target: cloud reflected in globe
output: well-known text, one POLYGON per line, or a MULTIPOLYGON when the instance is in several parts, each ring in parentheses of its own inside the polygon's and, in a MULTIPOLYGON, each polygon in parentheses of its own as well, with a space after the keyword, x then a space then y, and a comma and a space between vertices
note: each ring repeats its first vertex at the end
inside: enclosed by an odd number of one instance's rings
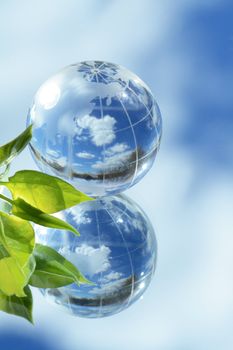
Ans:
POLYGON ((76 227, 80 233, 80 238, 68 232, 36 226, 37 241, 50 246, 55 249, 80 269, 83 274, 95 284, 78 286, 74 284, 56 289, 46 289, 42 291, 46 299, 54 303, 63 309, 75 315, 92 318, 109 316, 127 308, 140 298, 148 286, 155 270, 157 251, 156 239, 151 223, 141 208, 126 196, 119 195, 100 198, 93 201, 85 202, 62 213, 60 217, 76 227))
POLYGON ((41 86, 36 94, 28 115, 28 124, 33 123, 33 137, 30 145, 33 156, 41 170, 47 173, 61 177, 70 182, 83 192, 93 196, 116 194, 122 192, 136 183, 148 172, 152 165, 159 147, 162 129, 162 122, 159 109, 150 90, 141 79, 127 69, 111 63, 96 61, 88 61, 68 66, 49 79, 41 86))

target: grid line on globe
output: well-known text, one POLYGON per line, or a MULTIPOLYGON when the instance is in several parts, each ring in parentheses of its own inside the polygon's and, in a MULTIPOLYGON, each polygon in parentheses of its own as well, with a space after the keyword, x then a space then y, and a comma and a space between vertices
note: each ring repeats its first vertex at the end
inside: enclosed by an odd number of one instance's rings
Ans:
POLYGON ((30 145, 32 155, 41 170, 52 175, 59 176, 90 196, 95 197, 94 201, 85 202, 59 214, 61 218, 77 228, 82 236, 78 237, 71 233, 35 226, 37 241, 52 247, 78 267, 83 274, 95 284, 92 285, 71 285, 60 288, 42 290, 43 295, 50 301, 63 309, 77 316, 93 318, 109 316, 126 309, 142 296, 149 284, 155 271, 157 252, 157 245, 154 231, 149 219, 137 204, 121 193, 141 180, 152 166, 159 148, 162 132, 162 121, 159 108, 148 86, 137 76, 122 66, 102 61, 86 61, 66 67, 50 78, 40 87, 35 96, 27 117, 27 124, 33 124, 33 135, 30 145))

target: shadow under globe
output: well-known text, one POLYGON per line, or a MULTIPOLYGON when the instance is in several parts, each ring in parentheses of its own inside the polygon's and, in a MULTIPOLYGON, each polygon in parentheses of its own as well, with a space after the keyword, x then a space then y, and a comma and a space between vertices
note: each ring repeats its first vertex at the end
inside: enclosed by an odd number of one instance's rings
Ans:
POLYGON ((150 283, 156 266, 157 248, 156 239, 153 228, 147 216, 137 204, 124 195, 111 196, 99 198, 93 201, 85 202, 60 214, 62 218, 77 228, 82 236, 78 237, 69 232, 46 228, 39 226, 35 227, 37 242, 48 245, 56 250, 75 265, 88 279, 92 281, 94 285, 78 285, 74 284, 59 288, 41 290, 47 300, 52 302, 74 315, 92 318, 109 316, 124 310, 140 298, 150 283))

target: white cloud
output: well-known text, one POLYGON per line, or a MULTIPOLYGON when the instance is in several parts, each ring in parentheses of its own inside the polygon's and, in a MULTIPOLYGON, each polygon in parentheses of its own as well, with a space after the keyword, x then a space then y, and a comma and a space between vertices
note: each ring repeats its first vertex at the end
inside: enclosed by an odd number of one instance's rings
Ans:
POLYGON ((46 152, 46 154, 55 158, 58 158, 60 156, 60 152, 54 151, 56 150, 48 149, 46 152))
POLYGON ((136 230, 138 230, 143 233, 146 234, 147 231, 145 226, 143 222, 141 217, 139 216, 137 217, 130 217, 126 219, 122 219, 121 216, 117 221, 117 223, 120 224, 123 229, 125 233, 132 233, 132 227, 136 230))
MULTIPOLYGON (((119 217, 116 222, 119 226, 120 230, 126 235, 130 236, 133 234, 140 238, 141 243, 137 245, 134 246, 133 249, 139 249, 137 248, 143 249, 143 250, 142 254, 145 255, 156 247, 156 238, 152 226, 148 225, 145 224, 142 217, 138 215, 136 218, 136 216, 132 217, 119 217), (143 248, 142 246, 143 243, 143 248)), ((151 261, 148 262, 151 263, 151 261)))
POLYGON ((117 166, 121 166, 125 164, 129 157, 132 152, 133 151, 126 151, 122 153, 118 153, 110 157, 106 157, 104 161, 98 161, 94 164, 91 166, 95 169, 101 169, 110 170, 111 168, 115 169, 117 166))
POLYGON ((109 261, 109 256, 111 252, 109 248, 104 245, 100 246, 98 249, 86 244, 83 244, 75 249, 75 252, 71 252, 67 247, 62 248, 59 252, 64 255, 65 255, 68 260, 78 267, 83 274, 88 276, 92 276, 101 272, 107 271, 111 265, 109 261))
POLYGON ((92 165, 92 168, 96 169, 100 169, 109 170, 114 169, 119 166, 119 167, 125 164, 128 160, 128 159, 132 152, 133 151, 128 149, 131 147, 125 143, 117 143, 110 147, 108 148, 101 153, 105 155, 104 160, 105 161, 98 161, 92 165))
POLYGON ((126 143, 117 143, 115 144, 111 147, 107 149, 106 148, 105 155, 105 156, 109 157, 118 153, 121 153, 126 151, 129 147, 126 143))
POLYGON ((116 272, 112 271, 101 279, 101 282, 106 283, 107 283, 114 280, 120 280, 118 279, 122 277, 122 273, 118 272, 116 272))
POLYGON ((87 217, 87 215, 84 210, 82 210, 80 206, 76 207, 73 207, 67 210, 67 212, 71 214, 74 221, 79 224, 87 224, 91 223, 92 219, 89 217, 87 217))
POLYGON ((93 154, 89 153, 84 151, 85 152, 80 152, 76 153, 76 156, 80 158, 89 159, 91 159, 95 157, 93 154))
POLYGON ((77 134, 74 136, 75 140, 80 141, 78 140, 84 141, 88 140, 88 136, 86 135, 79 136, 81 135, 80 129, 78 132, 78 136, 77 134))
POLYGON ((82 135, 83 129, 88 129, 90 133, 92 142, 97 146, 102 146, 106 144, 110 144, 115 138, 116 137, 113 129, 116 122, 115 118, 111 117, 112 116, 107 115, 102 118, 97 118, 93 116, 87 115, 82 116, 84 117, 76 118, 76 132, 80 137, 81 133, 82 135))

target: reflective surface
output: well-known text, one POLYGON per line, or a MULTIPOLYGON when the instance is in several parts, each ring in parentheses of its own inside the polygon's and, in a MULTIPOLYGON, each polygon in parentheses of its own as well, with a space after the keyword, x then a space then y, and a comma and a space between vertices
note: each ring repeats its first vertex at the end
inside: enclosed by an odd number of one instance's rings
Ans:
POLYGON ((106 197, 93 201, 83 203, 64 212, 61 217, 78 228, 81 236, 77 237, 72 233, 36 226, 37 241, 52 247, 77 266, 86 277, 95 283, 94 285, 82 285, 78 287, 75 284, 56 289, 47 289, 42 291, 48 301, 52 302, 75 315, 92 318, 108 316, 123 310, 140 298, 149 284, 154 272, 156 261, 157 249, 156 240, 153 229, 149 220, 141 209, 131 200, 125 196, 119 195, 106 197))
POLYGON ((36 94, 28 116, 27 124, 34 123, 33 136, 30 146, 33 156, 41 170, 69 181, 79 189, 88 194, 94 196, 119 193, 130 187, 142 178, 151 167, 159 147, 162 129, 160 111, 149 88, 134 74, 122 67, 114 64, 96 61, 88 61, 68 66, 46 81, 40 88, 36 94))

